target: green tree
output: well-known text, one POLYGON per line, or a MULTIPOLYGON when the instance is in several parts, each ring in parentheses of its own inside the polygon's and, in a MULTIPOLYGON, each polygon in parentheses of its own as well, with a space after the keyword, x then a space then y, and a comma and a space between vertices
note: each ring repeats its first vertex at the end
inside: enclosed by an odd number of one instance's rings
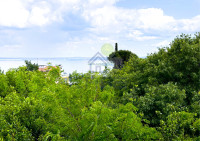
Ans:
POLYGON ((9 92, 9 88, 10 90, 9 86, 8 81, 6 77, 3 73, 0 73, 0 97, 5 97, 9 92))
POLYGON ((120 51, 116 51, 114 52, 109 55, 108 60, 114 63, 114 68, 116 69, 120 69, 124 66, 125 62, 128 62, 131 56, 134 56, 136 59, 137 57, 138 56, 130 51, 126 50, 118 50, 120 51))
POLYGON ((178 140, 188 141, 197 140, 199 139, 198 135, 199 136, 200 119, 197 119, 195 118, 196 114, 194 113, 190 113, 183 111, 181 112, 175 112, 171 114, 167 117, 167 121, 165 122, 161 120, 161 132, 163 133, 165 141, 178 140))
POLYGON ((31 71, 38 70, 39 67, 38 64, 34 64, 36 63, 32 64, 31 61, 25 60, 25 63, 28 71, 31 71))
POLYGON ((140 111, 140 112, 144 114, 144 118, 150 121, 151 125, 156 126, 158 126, 160 122, 160 120, 166 120, 166 117, 170 114, 176 111, 176 112, 180 111, 185 110, 183 104, 184 106, 184 100, 186 97, 185 91, 183 90, 179 90, 177 86, 171 83, 167 83, 169 84, 162 85, 156 86, 158 87, 153 86, 145 89, 146 92, 144 96, 140 96, 135 103, 137 104, 140 111))
POLYGON ((11 69, 5 73, 0 73, 0 140, 26 141, 39 140, 37 141, 49 140, 53 141, 76 140, 86 141, 91 140, 111 140, 115 141, 128 140, 162 140, 171 141, 176 140, 195 141, 200 140, 199 134, 200 130, 199 106, 200 102, 199 79, 199 34, 197 34, 193 37, 186 35, 182 35, 178 37, 172 42, 170 47, 162 48, 156 53, 148 55, 147 58, 139 58, 136 56, 131 56, 121 69, 106 70, 102 74, 88 72, 90 73, 80 74, 75 72, 71 75, 72 83, 70 86, 63 83, 61 76, 61 71, 59 67, 53 67, 49 64, 49 72, 31 71, 24 66, 16 69, 11 69))

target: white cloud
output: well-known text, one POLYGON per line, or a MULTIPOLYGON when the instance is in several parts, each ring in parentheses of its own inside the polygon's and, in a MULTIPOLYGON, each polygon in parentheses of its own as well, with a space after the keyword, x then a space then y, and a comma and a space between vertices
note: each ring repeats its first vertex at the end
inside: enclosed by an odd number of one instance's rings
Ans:
POLYGON ((175 20, 173 17, 164 15, 164 13, 162 9, 155 8, 141 9, 136 10, 134 9, 129 9, 119 8, 112 6, 103 6, 105 7, 98 8, 94 10, 95 9, 88 9, 84 11, 83 15, 86 20, 91 22, 92 25, 98 28, 105 27, 109 27, 110 29, 114 28, 119 29, 141 29, 146 30, 150 29, 159 30, 166 30, 172 27, 172 26, 175 22, 175 20))
POLYGON ((49 7, 47 5, 49 4, 45 2, 43 2, 41 3, 39 4, 41 5, 33 6, 31 12, 29 19, 30 24, 35 25, 41 26, 46 24, 49 23, 50 18, 51 19, 50 15, 51 15, 50 11, 51 12, 49 7))
POLYGON ((23 1, 17 0, 0 0, 0 25, 3 26, 8 26, 21 27, 25 27, 27 23, 29 15, 29 11, 25 8, 22 2, 23 1))
POLYGON ((137 27, 145 29, 154 29, 159 30, 157 29, 161 30, 171 28, 171 26, 175 21, 175 19, 173 17, 164 15, 164 13, 162 9, 154 8, 150 8, 146 9, 139 9, 137 12, 136 10, 138 19, 137 20, 139 21, 137 27))
POLYGON ((75 1, 67 0, 56 0, 44 1, 24 0, 0 0, 0 26, 15 27, 22 28, 36 25, 37 26, 43 26, 51 23, 54 21, 62 21, 62 14, 66 12, 67 11, 68 12, 77 11, 78 9, 77 5, 78 7, 79 0, 73 0, 75 1))
POLYGON ((92 7, 96 6, 94 7, 101 7, 107 5, 112 5, 116 3, 116 2, 120 0, 108 0, 110 1, 106 0, 88 0, 88 5, 92 6, 92 7))
MULTIPOLYGON (((147 45, 141 50, 141 46, 135 45, 138 50, 138 54, 142 54, 154 51, 158 48, 153 48, 153 46, 158 47, 167 46, 170 44, 166 39, 166 33, 168 37, 172 35, 178 34, 181 32, 190 32, 200 31, 200 15, 194 17, 190 19, 175 19, 174 17, 166 15, 162 9, 158 8, 135 9, 131 9, 119 7, 115 7, 115 3, 119 0, 84 0, 86 1, 78 0, 51 0, 47 1, 39 0, 0 0, 0 26, 15 27, 22 28, 34 26, 44 26, 56 22, 66 21, 68 14, 73 14, 72 19, 76 16, 83 18, 83 22, 87 22, 87 29, 83 29, 81 37, 78 35, 69 35, 72 39, 66 39, 66 42, 60 41, 56 44, 52 44, 52 57, 54 54, 54 48, 57 52, 57 56, 90 56, 94 53, 96 48, 100 48, 104 43, 124 42, 121 44, 131 41, 133 45, 145 40, 147 45), (163 40, 155 45, 156 39, 163 40), (82 37, 83 35, 88 37, 82 37)), ((16 46, 11 46, 5 45, 2 52, 8 56, 10 51, 14 54, 18 49, 18 54, 20 54, 20 50, 26 52, 16 46)), ((23 41, 27 39, 17 34, 14 35, 8 38, 8 40, 15 40, 19 38, 15 44, 20 44, 24 45, 23 41)), ((31 43, 26 45, 31 47, 31 43)), ((47 28, 44 30, 52 30, 47 28)), ((1 43, 5 44, 5 42, 1 43)))
MULTIPOLYGON (((78 16, 82 16, 88 23, 91 26, 90 31, 94 33, 103 34, 108 33, 112 34, 116 33, 119 34, 123 32, 123 34, 135 30, 140 30, 144 33, 154 31, 152 32, 169 31, 177 32, 182 31, 198 31, 200 28, 200 15, 189 19, 175 19, 174 17, 166 15, 162 9, 158 8, 132 9, 116 7, 114 4, 120 0, 87 0, 83 1, 79 0, 55 0, 43 1, 27 0, 0 0, 0 26, 18 27, 21 28, 31 26, 43 26, 49 24, 53 22, 61 22, 65 20, 64 18, 67 14, 72 13, 78 16)), ((148 37, 143 37, 143 39, 151 39, 148 37)), ((140 36, 145 36, 144 34, 140 36)), ((140 40, 142 38, 137 38, 140 40)))
POLYGON ((144 40, 155 39, 155 37, 151 36, 145 36, 145 32, 146 33, 161 34, 161 32, 164 32, 168 34, 174 33, 176 34, 180 34, 180 32, 192 32, 199 31, 200 29, 200 15, 192 18, 190 19, 175 19, 174 17, 166 15, 162 9, 158 8, 135 9, 131 9, 116 7, 117 6, 106 4, 108 5, 102 5, 102 7, 84 9, 84 11, 82 15, 86 21, 90 23, 92 27, 91 32, 95 32, 99 34, 124 34, 124 36, 128 35, 129 37, 131 36, 139 40, 144 40), (129 32, 133 30, 135 30, 142 31, 144 34, 139 36, 129 32))
POLYGON ((177 21, 178 25, 180 25, 182 26, 178 29, 180 30, 187 31, 191 31, 189 32, 194 31, 192 32, 197 31, 199 31, 200 29, 200 15, 199 15, 197 16, 196 16, 190 19, 182 19, 177 21))
POLYGON ((101 35, 112 36, 112 37, 117 35, 121 37, 127 37, 140 41, 156 39, 158 37, 152 36, 150 34, 158 32, 163 31, 169 31, 174 30, 176 24, 176 20, 173 17, 165 15, 162 9, 155 8, 139 9, 130 9, 120 8, 113 5, 105 5, 102 7, 98 8, 94 9, 94 8, 84 10, 83 14, 82 15, 86 21, 91 24, 92 28, 89 30, 93 33, 95 33, 101 35), (138 35, 131 31, 139 31, 143 34, 138 35), (148 36, 144 33, 150 33, 148 36))
MULTIPOLYGON (((117 15, 117 11, 115 7, 111 6, 112 7, 105 6, 105 7, 94 9, 96 10, 90 9, 88 9, 84 10, 83 17, 89 22, 90 22, 93 27, 102 28, 110 27, 109 28, 111 27, 109 26, 115 25, 115 27, 118 23, 116 16, 117 15)), ((112 28, 111 29, 112 31, 112 28)))
POLYGON ((170 45, 170 41, 166 40, 162 41, 158 43, 153 45, 153 46, 158 47, 166 47, 170 45))
POLYGON ((134 30, 134 31, 128 33, 127 37, 133 39, 140 41, 148 40, 157 39, 157 37, 153 36, 145 36, 143 32, 142 34, 142 32, 138 30, 134 30))

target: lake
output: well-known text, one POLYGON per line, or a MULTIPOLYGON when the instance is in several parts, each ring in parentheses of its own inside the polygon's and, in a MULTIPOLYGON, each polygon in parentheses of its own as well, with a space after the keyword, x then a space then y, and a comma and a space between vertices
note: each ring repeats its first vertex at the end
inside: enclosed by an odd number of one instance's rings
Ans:
POLYGON ((25 66, 25 60, 29 60, 33 63, 38 63, 38 65, 47 65, 47 63, 52 63, 52 65, 57 65, 61 64, 64 71, 64 72, 69 73, 67 74, 74 72, 72 71, 77 71, 79 73, 85 73, 89 71, 90 70, 90 66, 88 65, 88 61, 92 58, 88 57, 71 57, 67 58, 0 58, 0 66, 1 70, 7 71, 11 68, 18 68, 20 66, 25 66))

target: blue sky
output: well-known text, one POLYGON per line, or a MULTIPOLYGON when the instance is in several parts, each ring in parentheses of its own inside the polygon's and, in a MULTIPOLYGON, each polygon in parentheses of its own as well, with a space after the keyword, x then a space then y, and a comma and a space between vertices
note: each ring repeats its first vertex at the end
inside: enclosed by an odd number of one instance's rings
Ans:
POLYGON ((143 57, 150 53, 156 52, 158 47, 168 46, 171 41, 178 35, 182 33, 189 34, 193 34, 200 31, 200 0, 142 0, 138 1, 134 0, 48 0, 44 1, 40 0, 0 0, 0 57, 90 57, 100 50, 103 44, 108 43, 114 45, 117 41, 119 45, 119 49, 130 50, 138 55, 138 56, 143 57))

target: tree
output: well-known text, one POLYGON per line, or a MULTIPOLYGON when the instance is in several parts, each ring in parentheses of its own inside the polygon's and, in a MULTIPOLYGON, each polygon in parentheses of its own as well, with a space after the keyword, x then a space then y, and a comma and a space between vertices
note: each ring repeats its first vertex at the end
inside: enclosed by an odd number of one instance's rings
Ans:
POLYGON ((126 50, 119 50, 118 52, 116 48, 116 51, 110 54, 108 58, 108 60, 114 63, 114 69, 119 69, 123 68, 123 67, 126 61, 127 63, 132 55, 133 57, 138 58, 138 56, 130 51, 126 50))
MULTIPOLYGON (((80 74, 75 72, 70 76, 72 83, 70 86, 63 83, 61 76, 61 71, 59 67, 53 67, 49 64, 49 72, 29 71, 25 66, 15 69, 11 69, 5 73, 0 73, 0 140, 18 140, 22 141, 31 140, 36 140, 40 141, 45 140, 57 141, 70 140, 89 140, 93 141, 100 140, 110 140, 114 141, 129 140, 161 140, 172 141, 176 140, 191 141, 195 141, 200 140, 199 134, 200 130, 200 120, 199 116, 200 102, 199 79, 200 75, 199 66, 199 34, 193 38, 184 35, 175 39, 172 43, 170 47, 160 49, 157 53, 151 54, 145 58, 139 58, 136 56, 131 56, 121 69, 106 70, 103 74, 88 72, 90 73, 80 74)), ((127 56, 120 55, 126 58, 127 56)))
POLYGON ((183 90, 179 90, 177 86, 171 83, 168 83, 168 84, 150 87, 145 90, 146 91, 145 96, 141 96, 137 98, 139 99, 135 102, 140 110, 140 112, 144 114, 144 118, 148 119, 151 123, 151 125, 156 126, 158 126, 160 122, 160 120, 164 120, 165 121, 167 116, 172 113, 172 112, 186 110, 181 108, 182 107, 184 107, 184 99, 186 98, 185 91, 183 90))
POLYGON ((9 90, 8 80, 7 79, 5 75, 0 73, 0 97, 4 97, 8 94, 9 90))
POLYGON ((32 64, 31 61, 25 60, 25 63, 28 71, 31 71, 38 70, 39 67, 38 64, 34 64, 36 63, 32 64))
POLYGON ((0 102, 0 140, 18 140, 22 141, 31 140, 36 140, 40 141, 45 140, 59 141, 66 140, 142 140, 157 140, 162 139, 162 135, 155 129, 142 124, 141 119, 137 114, 137 108, 132 103, 122 104, 115 102, 115 93, 113 87, 107 85, 101 90, 101 76, 97 73, 87 73, 83 75, 74 73, 72 76, 76 83, 76 85, 67 86, 63 83, 56 83, 55 79, 60 82, 63 80, 57 79, 60 69, 58 68, 53 68, 48 72, 44 73, 39 71, 30 71, 26 70, 26 67, 21 67, 15 70, 10 70, 7 74, 0 77, 1 82, 0 91, 7 92, 7 81, 12 81, 12 91, 7 94, 1 93, 0 102))
POLYGON ((197 119, 195 113, 191 113, 183 111, 181 112, 174 112, 168 116, 166 121, 162 121, 161 119, 161 127, 160 129, 163 135, 165 140, 167 141, 176 140, 180 140, 187 141, 189 140, 194 141, 192 140, 197 141, 200 139, 199 135, 200 131, 200 119, 197 119), (197 134, 197 138, 196 136, 197 134))

